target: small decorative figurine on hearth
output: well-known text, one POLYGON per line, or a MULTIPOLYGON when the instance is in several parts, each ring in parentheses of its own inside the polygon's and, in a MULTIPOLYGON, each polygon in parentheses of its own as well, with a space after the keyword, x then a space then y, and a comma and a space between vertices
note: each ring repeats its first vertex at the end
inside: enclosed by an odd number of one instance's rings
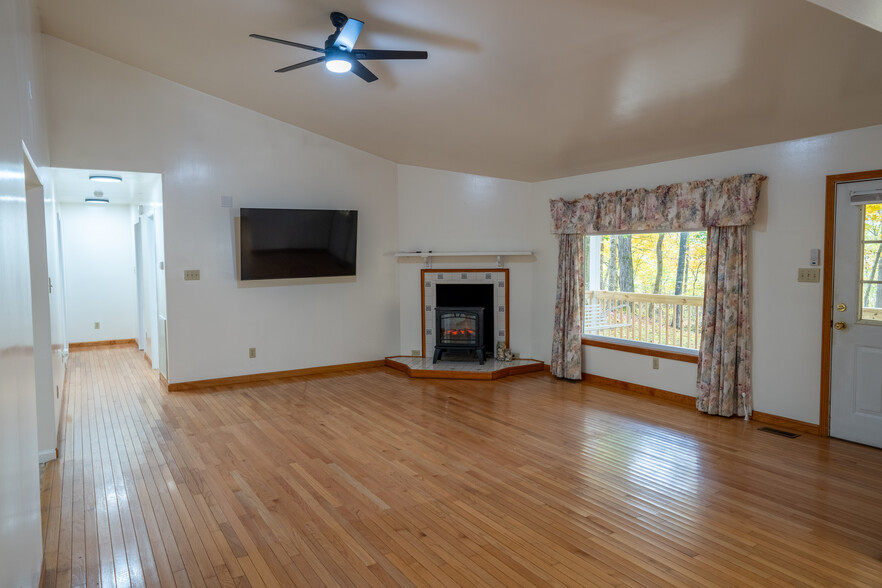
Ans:
POLYGON ((511 349, 507 347, 503 341, 497 342, 496 354, 495 356, 498 361, 511 361, 513 357, 513 354, 511 349))

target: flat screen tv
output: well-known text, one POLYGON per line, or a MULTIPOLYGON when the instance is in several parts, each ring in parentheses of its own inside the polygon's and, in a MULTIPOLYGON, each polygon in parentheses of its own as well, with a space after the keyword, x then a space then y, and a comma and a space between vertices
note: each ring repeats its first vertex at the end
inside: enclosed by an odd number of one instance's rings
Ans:
POLYGON ((325 210, 242 208, 240 214, 240 264, 241 280, 255 280, 347 276, 356 276, 357 210, 325 210))

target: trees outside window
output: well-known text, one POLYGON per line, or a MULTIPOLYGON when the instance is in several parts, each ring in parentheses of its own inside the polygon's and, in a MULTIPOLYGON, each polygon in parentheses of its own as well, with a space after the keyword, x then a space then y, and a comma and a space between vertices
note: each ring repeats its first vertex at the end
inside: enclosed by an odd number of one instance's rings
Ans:
POLYGON ((706 232, 655 233, 585 236, 585 262, 586 306, 584 332, 589 335, 608 336, 637 341, 697 349, 700 338, 701 309, 704 286, 706 247, 706 232))
POLYGON ((863 223, 864 227, 862 239, 863 253, 863 261, 860 278, 862 294, 861 320, 882 321, 882 203, 879 204, 871 204, 864 206, 863 223))

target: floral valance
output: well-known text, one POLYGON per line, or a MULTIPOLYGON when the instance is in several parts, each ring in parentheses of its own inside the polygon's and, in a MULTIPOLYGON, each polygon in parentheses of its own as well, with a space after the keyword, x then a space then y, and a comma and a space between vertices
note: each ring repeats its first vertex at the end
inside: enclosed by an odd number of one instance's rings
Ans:
POLYGON ((767 177, 759 174, 745 174, 726 178, 686 182, 649 189, 640 188, 590 195, 571 201, 561 199, 551 200, 552 232, 556 234, 602 234, 647 231, 680 231, 699 230, 714 226, 735 226, 752 225, 761 184, 767 177))

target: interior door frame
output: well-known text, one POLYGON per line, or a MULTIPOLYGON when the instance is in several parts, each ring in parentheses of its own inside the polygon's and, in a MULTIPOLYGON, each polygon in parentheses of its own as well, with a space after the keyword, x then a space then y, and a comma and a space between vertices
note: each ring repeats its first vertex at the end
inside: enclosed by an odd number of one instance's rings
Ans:
POLYGON ((882 169, 869 171, 832 175, 826 176, 826 198, 824 244, 822 323, 822 357, 821 366, 819 432, 821 436, 829 437, 830 425, 832 328, 833 316, 833 287, 834 251, 836 220, 835 216, 837 185, 841 183, 868 180, 882 179, 882 169))

